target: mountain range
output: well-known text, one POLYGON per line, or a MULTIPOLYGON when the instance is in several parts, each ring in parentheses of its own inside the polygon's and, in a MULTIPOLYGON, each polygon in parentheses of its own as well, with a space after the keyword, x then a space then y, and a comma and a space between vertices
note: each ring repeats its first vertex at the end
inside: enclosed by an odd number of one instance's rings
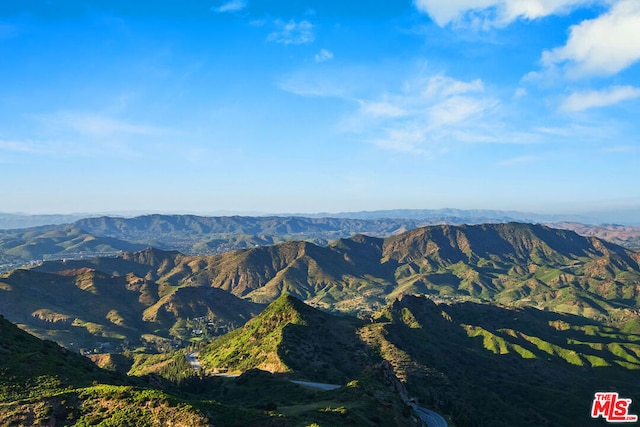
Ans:
POLYGON ((529 224, 509 223, 468 226, 428 226, 386 238, 357 235, 322 246, 300 240, 207 256, 187 256, 175 251, 163 251, 151 248, 110 257, 45 262, 29 269, 14 270, 0 278, 0 313, 37 334, 71 345, 86 344, 94 337, 119 343, 140 343, 142 336, 154 340, 189 339, 194 329, 209 333, 224 332, 242 324, 269 303, 286 293, 298 297, 314 307, 366 317, 404 294, 425 294, 437 299, 491 302, 517 306, 530 306, 615 322, 637 322, 640 303, 640 254, 592 237, 582 237, 573 232, 529 224))
MULTIPOLYGON (((137 380, 173 393, 199 393, 197 398, 253 410, 247 423, 258 425, 273 416, 281 416, 282 425, 307 425, 314 421, 330 425, 416 425, 414 402, 439 411, 457 426, 604 425, 588 416, 595 391, 616 391, 634 401, 640 399, 640 253, 597 238, 541 225, 513 222, 475 225, 434 225, 412 229, 386 237, 358 234, 321 245, 299 239, 201 257, 151 248, 122 252, 115 256, 47 261, 0 275, 0 314, 23 329, 72 349, 90 353, 118 352, 131 361, 117 364, 140 378, 78 373, 81 383, 47 374, 54 379, 39 382, 37 372, 20 374, 13 383, 4 381, 5 399, 15 413, 25 409, 15 394, 16 384, 37 383, 42 395, 52 396, 62 388, 83 389, 90 380, 113 387, 135 387, 124 394, 137 402, 137 380), (286 379, 328 382, 343 386, 338 390, 320 394, 284 392, 286 379), (185 362, 186 346, 198 351, 203 370, 198 374, 185 362), (243 374, 235 380, 211 375, 221 372, 243 374)), ((52 356, 65 351, 52 342, 24 352, 34 355, 39 351, 53 367, 67 363, 52 356)), ((89 395, 95 403, 104 389, 72 394, 75 403, 89 395)), ((39 403, 54 409, 62 406, 32 396, 31 406, 39 403)), ((17 351, 2 343, 0 351, 8 354, 17 351)), ((11 364, 3 373, 23 372, 11 364)))
MULTIPOLYGON (((189 255, 207 255, 260 246, 271 245, 288 241, 306 241, 323 246, 339 238, 347 238, 359 233, 374 237, 387 237, 427 225, 449 224, 453 225, 508 222, 507 212, 479 211, 446 212, 437 210, 440 215, 435 214, 420 216, 418 211, 410 211, 405 215, 416 217, 402 218, 379 218, 281 217, 203 217, 191 215, 149 215, 132 218, 104 217, 82 218, 70 224, 49 225, 27 228, 0 230, 0 272, 8 271, 29 263, 55 259, 75 259, 111 255, 121 252, 140 250, 149 246, 165 250, 176 250, 189 255), (469 216, 455 216, 466 212, 469 216)), ((631 249, 640 248, 640 227, 617 225, 586 225, 579 223, 562 222, 547 224, 555 228, 570 229, 586 236, 595 236, 631 249)), ((531 222, 533 217, 522 216, 531 222)))

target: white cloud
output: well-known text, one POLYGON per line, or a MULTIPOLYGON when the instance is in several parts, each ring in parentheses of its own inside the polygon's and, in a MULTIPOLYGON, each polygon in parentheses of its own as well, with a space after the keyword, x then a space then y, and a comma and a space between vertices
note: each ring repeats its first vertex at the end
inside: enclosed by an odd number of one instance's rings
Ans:
POLYGON ((295 73, 283 77, 275 83, 279 88, 287 92, 302 96, 330 97, 341 98, 348 97, 349 92, 342 81, 337 80, 331 76, 317 76, 309 77, 303 74, 295 73))
POLYGON ((283 77, 277 84, 283 90, 302 96, 333 98, 355 106, 354 110, 343 115, 337 126, 337 131, 351 135, 360 141, 365 141, 383 149, 429 155, 445 152, 462 144, 532 144, 546 141, 545 131, 530 128, 531 124, 517 124, 513 121, 528 122, 515 112, 509 111, 497 97, 487 92, 484 82, 480 79, 466 80, 455 79, 442 73, 429 74, 421 64, 420 70, 411 77, 403 78, 398 84, 396 75, 389 81, 382 81, 375 71, 366 67, 347 70, 340 68, 311 67, 283 77), (380 92, 381 87, 390 88, 391 84, 398 89, 380 92))
POLYGON ((473 117, 481 114, 489 105, 485 99, 479 99, 463 96, 457 96, 445 99, 428 109, 429 117, 429 123, 434 127, 443 127, 448 125, 461 123, 473 117))
POLYGON ((334 55, 333 52, 330 51, 326 49, 321 49, 320 52, 315 55, 315 61, 318 62, 324 62, 328 60, 333 59, 334 55))
POLYGON ((383 148, 407 152, 426 153, 446 149, 448 144, 458 142, 486 142, 492 139, 491 133, 486 131, 483 119, 494 113, 499 104, 497 100, 484 94, 484 83, 480 80, 462 81, 440 74, 407 81, 402 91, 398 93, 381 95, 378 99, 358 100, 359 108, 358 113, 346 122, 346 131, 369 134, 369 139, 376 145, 383 148))
POLYGON ((598 107, 602 107, 616 104, 622 101, 640 97, 640 88, 629 86, 614 86, 600 91, 592 91, 576 92, 565 98, 561 105, 561 109, 567 111, 581 111, 592 108, 598 107))
POLYGON ((576 7, 598 3, 608 2, 606 0, 413 0, 417 9, 427 14, 440 26, 445 26, 452 23, 479 27, 504 26, 518 19, 533 20, 555 14, 564 13, 576 7))
POLYGON ((543 52, 542 59, 543 65, 549 69, 555 66, 562 66, 570 77, 579 77, 591 75, 610 75, 615 74, 640 60, 640 0, 620 0, 606 13, 594 19, 584 21, 571 27, 569 38, 566 45, 547 51, 543 52))
POLYGON ((269 34, 267 38, 268 41, 274 42, 287 45, 292 44, 296 45, 303 44, 307 44, 313 42, 315 38, 313 31, 314 26, 309 21, 305 20, 298 22, 291 20, 288 22, 276 21, 275 23, 279 28, 278 30, 269 34))
POLYGON ((219 13, 231 13, 241 11, 247 7, 247 2, 244 0, 231 0, 225 3, 224 3, 217 7, 212 7, 212 11, 219 13))

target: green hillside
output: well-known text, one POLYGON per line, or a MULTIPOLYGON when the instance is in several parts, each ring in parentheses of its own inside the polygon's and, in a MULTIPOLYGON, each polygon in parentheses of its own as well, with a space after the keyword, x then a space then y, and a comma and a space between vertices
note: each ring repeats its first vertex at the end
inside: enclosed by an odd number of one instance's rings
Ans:
POLYGON ((238 330, 219 338, 201 350, 200 357, 206 369, 213 371, 245 372, 257 368, 268 369, 288 376, 342 384, 361 378, 374 366, 388 362, 390 369, 385 376, 392 379, 397 399, 410 398, 451 418, 457 426, 536 426, 541 425, 576 426, 603 425, 600 421, 591 419, 589 413, 594 391, 612 389, 635 400, 640 394, 640 334, 626 332, 580 316, 541 311, 534 308, 512 308, 467 302, 437 304, 427 297, 405 296, 377 313, 372 322, 359 321, 353 318, 332 316, 305 305, 291 296, 283 296, 276 300, 259 316, 238 330))
POLYGON ((156 378, 158 374, 171 377, 176 368, 189 369, 185 362, 184 353, 178 353, 166 359, 177 366, 152 367, 153 358, 148 359, 146 374, 140 377, 126 377, 117 373, 101 369, 82 356, 64 349, 49 341, 41 341, 0 317, 0 425, 15 426, 87 426, 91 425, 114 426, 276 426, 339 425, 370 426, 417 426, 404 405, 385 378, 384 369, 374 368, 342 389, 328 392, 318 391, 294 384, 263 371, 249 370, 238 378, 200 377, 190 372, 187 382, 163 383, 156 378))
POLYGON ((209 370, 221 372, 240 373, 250 369, 260 369, 271 372, 289 373, 296 378, 342 384, 355 377, 368 365, 381 361, 360 342, 356 330, 365 323, 352 317, 336 317, 312 308, 290 295, 283 295, 268 306, 260 315, 248 322, 245 326, 215 340, 200 352, 201 358, 209 370))
POLYGON ((226 406, 210 400, 195 398, 176 397, 161 390, 152 388, 142 378, 126 377, 117 373, 101 369, 84 357, 65 349, 50 341, 43 341, 23 331, 0 316, 0 426, 87 426, 92 425, 115 426, 149 426, 168 425, 188 427, 217 425, 226 426, 244 425, 253 426, 270 425, 272 416, 262 411, 247 410, 232 406, 226 406))

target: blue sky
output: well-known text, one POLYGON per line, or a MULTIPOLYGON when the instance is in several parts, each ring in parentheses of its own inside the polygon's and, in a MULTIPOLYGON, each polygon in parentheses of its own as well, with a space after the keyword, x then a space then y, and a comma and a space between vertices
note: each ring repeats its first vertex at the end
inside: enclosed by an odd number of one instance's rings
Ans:
POLYGON ((0 211, 36 213, 105 212, 127 211, 193 213, 233 212, 306 213, 412 208, 510 209, 537 212, 569 213, 640 206, 640 2, 633 0, 500 0, 330 1, 200 0, 152 2, 141 1, 3 0, 0 6, 0 211))

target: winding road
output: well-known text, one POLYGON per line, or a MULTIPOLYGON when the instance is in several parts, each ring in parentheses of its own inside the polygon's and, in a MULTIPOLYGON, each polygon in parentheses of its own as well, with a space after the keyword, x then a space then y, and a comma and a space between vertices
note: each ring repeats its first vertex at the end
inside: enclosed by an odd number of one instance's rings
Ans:
POLYGON ((199 371, 203 368, 201 364, 197 358, 197 352, 191 352, 186 355, 186 359, 189 364, 194 370, 199 371))
POLYGON ((439 414, 433 411, 415 404, 411 404, 411 405, 416 413, 425 424, 429 427, 447 427, 448 425, 445 419, 439 414))
MULTIPOLYGON (((414 403, 410 403, 411 406, 423 422, 429 427, 448 427, 446 420, 439 414, 429 409, 419 406, 414 403)), ((327 391, 331 390, 335 390, 341 387, 340 385, 323 383, 290 380, 290 382, 300 385, 327 391)), ((191 352, 186 355, 187 362, 194 370, 199 371, 203 368, 197 357, 198 352, 191 352)), ((217 374, 218 376, 237 377, 237 375, 229 374, 217 374)))

